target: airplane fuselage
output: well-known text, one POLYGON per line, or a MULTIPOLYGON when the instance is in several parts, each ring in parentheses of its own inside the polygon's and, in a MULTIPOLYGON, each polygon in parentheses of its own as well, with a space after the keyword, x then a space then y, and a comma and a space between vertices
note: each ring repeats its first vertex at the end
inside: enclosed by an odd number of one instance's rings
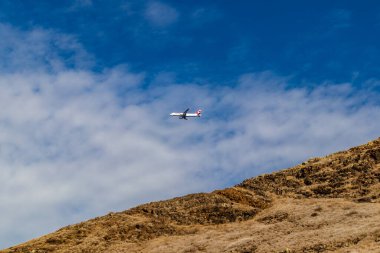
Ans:
POLYGON ((187 120, 188 117, 199 117, 201 116, 201 112, 203 111, 199 110, 195 113, 188 113, 189 109, 185 110, 185 111, 181 113, 175 112, 171 113, 170 116, 176 116, 180 118, 178 119, 183 119, 187 120))
MULTIPOLYGON (((186 117, 199 117, 202 115, 195 113, 188 113, 187 112, 186 117)), ((182 113, 171 113, 170 116, 178 116, 180 117, 185 115, 182 113)))

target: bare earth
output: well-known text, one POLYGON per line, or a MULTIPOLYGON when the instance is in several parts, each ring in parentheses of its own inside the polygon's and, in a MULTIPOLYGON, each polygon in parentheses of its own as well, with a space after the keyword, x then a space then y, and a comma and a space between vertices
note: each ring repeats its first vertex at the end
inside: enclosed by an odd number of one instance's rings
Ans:
POLYGON ((31 253, 54 252, 170 252, 288 252, 380 252, 380 138, 367 144, 321 158, 314 158, 293 168, 249 179, 233 187, 208 193, 193 194, 169 200, 149 203, 118 213, 113 213, 77 224, 65 227, 53 233, 1 251, 0 253, 20 252, 31 253))

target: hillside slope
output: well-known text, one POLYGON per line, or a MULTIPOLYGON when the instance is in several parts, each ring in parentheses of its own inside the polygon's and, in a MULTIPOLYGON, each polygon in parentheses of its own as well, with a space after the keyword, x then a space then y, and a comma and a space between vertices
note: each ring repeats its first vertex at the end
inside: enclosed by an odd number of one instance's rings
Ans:
POLYGON ((321 158, 315 158, 289 169, 249 179, 233 187, 208 193, 193 194, 169 200, 145 204, 120 213, 113 213, 74 225, 65 227, 53 233, 17 246, 1 251, 1 253, 20 252, 199 252, 380 252, 380 138, 367 144, 321 158))

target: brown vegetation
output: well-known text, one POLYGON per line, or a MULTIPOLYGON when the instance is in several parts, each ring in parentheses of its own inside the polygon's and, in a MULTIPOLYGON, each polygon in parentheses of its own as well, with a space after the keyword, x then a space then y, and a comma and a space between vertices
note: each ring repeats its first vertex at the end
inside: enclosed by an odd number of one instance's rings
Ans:
POLYGON ((49 252, 289 252, 380 252, 380 138, 367 144, 321 158, 314 158, 293 168, 249 179, 234 187, 209 193, 193 194, 169 200, 145 204, 120 213, 113 213, 61 229, 53 233, 17 246, 1 251, 1 253, 20 252, 36 253, 49 252))

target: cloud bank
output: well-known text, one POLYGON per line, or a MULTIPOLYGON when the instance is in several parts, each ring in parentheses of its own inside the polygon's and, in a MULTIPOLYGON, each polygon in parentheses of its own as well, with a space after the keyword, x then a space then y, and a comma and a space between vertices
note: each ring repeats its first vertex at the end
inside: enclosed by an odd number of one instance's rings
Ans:
POLYGON ((5 34, 13 39, 0 45, 0 56, 9 60, 1 65, 0 86, 0 183, 1 187, 0 196, 0 249, 52 231, 60 227, 114 211, 123 210, 144 202, 168 198, 192 192, 205 191, 232 185, 245 178, 287 167, 314 156, 325 154, 365 142, 378 136, 378 123, 380 119, 378 93, 356 90, 350 82, 340 84, 325 82, 313 88, 291 88, 287 79, 269 72, 245 74, 237 78, 235 84, 228 86, 218 86, 207 84, 170 82, 165 84, 146 83, 144 74, 131 72, 126 65, 98 71, 90 70, 91 59, 73 37, 41 29, 22 31, 6 25, 0 25, 0 34, 5 34), (167 117, 170 112, 183 110, 188 107, 204 109, 204 116, 200 119, 185 121, 167 117))

